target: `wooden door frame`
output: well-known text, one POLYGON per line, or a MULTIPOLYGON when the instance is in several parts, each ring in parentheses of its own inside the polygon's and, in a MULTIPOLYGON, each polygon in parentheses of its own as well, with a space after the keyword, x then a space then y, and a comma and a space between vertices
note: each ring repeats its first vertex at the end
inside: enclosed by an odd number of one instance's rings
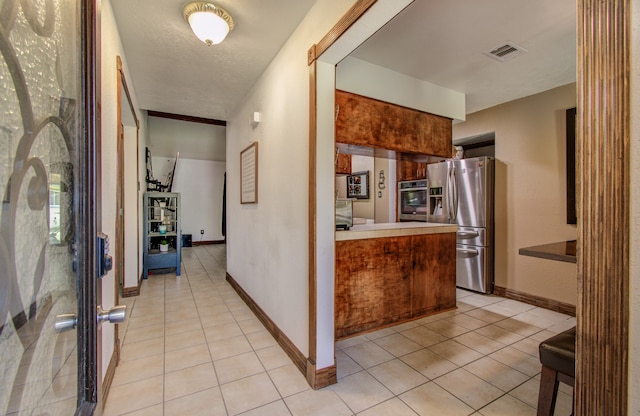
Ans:
MULTIPOLYGON (((123 195, 124 191, 124 127, 122 121, 122 110, 121 106, 122 94, 121 76, 120 72, 121 66, 121 61, 119 57, 116 57, 116 63, 118 68, 117 75, 116 91, 117 135, 117 158, 116 199, 115 240, 115 264, 114 305, 119 305, 119 300, 120 292, 124 286, 124 269, 125 265, 124 246, 124 199, 123 195)), ((114 351, 113 360, 117 366, 120 356, 119 325, 114 325, 114 351)))
MULTIPOLYGON (((125 169, 124 154, 124 124, 122 118, 122 102, 125 97, 132 112, 137 129, 139 130, 139 120, 134 109, 130 93, 127 86, 122 63, 120 56, 116 56, 117 77, 116 88, 116 113, 117 133, 116 202, 115 233, 115 248, 114 265, 115 269, 114 292, 114 305, 119 305, 121 290, 123 296, 131 296, 138 295, 140 279, 138 275, 138 283, 133 290, 125 291, 124 285, 125 273, 125 230, 124 193, 125 189, 124 182, 125 169)), ((119 362, 121 353, 119 331, 119 324, 114 324, 114 350, 104 377, 104 382, 101 388, 101 402, 104 407, 115 373, 115 369, 119 362)), ((136 131, 136 176, 138 173, 138 135, 136 131)), ((136 204, 135 218, 139 218, 138 205, 136 204)), ((137 236, 136 246, 139 250, 139 230, 137 236)), ((139 251, 136 257, 136 262, 139 258, 139 251)))
MULTIPOLYGON (((133 290, 125 290, 125 268, 126 264, 125 245, 125 220, 127 213, 125 209, 125 163, 124 159, 125 151, 125 141, 124 124, 122 114, 123 99, 127 104, 129 110, 133 116, 136 128, 135 144, 136 148, 136 176, 138 172, 139 153, 138 138, 140 123, 134 108, 131 95, 127 84, 121 57, 116 55, 117 79, 116 94, 117 150, 116 209, 115 223, 116 227, 115 273, 114 304, 119 304, 120 290, 123 296, 134 296, 139 294, 139 286, 140 282, 139 267, 137 272, 138 276, 137 283, 133 290)), ((115 326, 114 346, 115 364, 119 362, 120 351, 118 335, 118 325, 115 326)), ((136 245, 137 249, 136 262, 139 258, 139 231, 138 229, 136 245)), ((136 203, 135 218, 139 218, 138 204, 136 203)))
POLYGON ((317 358, 317 277, 317 211, 316 175, 317 129, 317 58, 330 47, 363 15, 375 4, 378 0, 358 0, 320 41, 310 47, 307 54, 309 69, 309 157, 308 231, 309 235, 308 246, 308 280, 309 290, 308 295, 309 308, 308 335, 307 380, 315 390, 337 382, 337 374, 335 362, 332 367, 318 370, 316 366, 317 358))
MULTIPOLYGON (((577 55, 578 127, 577 137, 578 219, 578 248, 577 252, 578 280, 575 414, 627 415, 628 405, 629 276, 630 156, 630 24, 631 6, 629 0, 577 0, 578 51, 577 55)), ((317 329, 316 188, 317 93, 316 66, 318 57, 334 44, 377 0, 358 0, 331 30, 308 50, 310 80, 309 131, 309 182, 308 211, 309 251, 309 362, 315 372, 317 329)), ((307 378, 312 386, 317 385, 308 369, 307 378)))
POLYGON ((627 415, 628 406, 629 276, 630 199, 630 24, 631 8, 629 0, 578 0, 577 46, 577 129, 578 233, 578 282, 575 408, 577 415, 627 415))
MULTIPOLYGON (((117 76, 117 100, 116 118, 118 125, 118 139, 117 160, 118 168, 117 189, 116 193, 118 198, 117 205, 118 213, 121 208, 123 213, 121 216, 116 213, 116 235, 120 235, 121 243, 117 244, 117 249, 120 253, 118 259, 122 258, 122 267, 117 267, 116 272, 116 285, 122 292, 123 297, 137 296, 140 292, 140 287, 142 280, 140 272, 140 226, 137 227, 136 236, 136 262, 138 263, 137 274, 137 282, 135 286, 131 287, 125 287, 125 269, 126 263, 125 238, 126 234, 124 221, 127 215, 133 215, 130 209, 124 211, 124 206, 126 198, 125 178, 124 145, 124 126, 122 114, 123 108, 123 102, 126 102, 133 117, 136 129, 135 143, 136 153, 136 169, 135 167, 138 197, 135 199, 138 201, 139 193, 139 138, 140 122, 134 107, 132 96, 127 83, 121 56, 116 56, 117 76)), ((140 219, 139 202, 137 202, 135 212, 135 218, 140 219)))

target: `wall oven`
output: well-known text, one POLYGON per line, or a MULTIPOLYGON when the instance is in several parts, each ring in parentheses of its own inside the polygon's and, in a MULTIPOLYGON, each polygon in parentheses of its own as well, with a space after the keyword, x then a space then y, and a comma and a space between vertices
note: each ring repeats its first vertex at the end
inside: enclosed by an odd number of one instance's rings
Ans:
POLYGON ((402 181, 398 182, 398 217, 399 221, 427 221, 427 180, 402 181))

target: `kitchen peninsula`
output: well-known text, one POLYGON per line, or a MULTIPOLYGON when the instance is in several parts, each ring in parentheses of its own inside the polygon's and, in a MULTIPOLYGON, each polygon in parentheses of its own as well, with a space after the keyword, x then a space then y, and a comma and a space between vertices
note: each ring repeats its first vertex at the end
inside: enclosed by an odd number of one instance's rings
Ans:
POLYGON ((335 325, 336 339, 339 339, 454 308, 456 304, 456 237, 457 225, 416 222, 370 224, 353 226, 350 231, 336 231, 335 325))

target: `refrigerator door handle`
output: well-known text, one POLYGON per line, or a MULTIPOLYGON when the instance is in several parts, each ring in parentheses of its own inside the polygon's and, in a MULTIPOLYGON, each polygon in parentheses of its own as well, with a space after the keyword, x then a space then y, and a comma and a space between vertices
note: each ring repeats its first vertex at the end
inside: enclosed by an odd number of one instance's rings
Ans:
POLYGON ((458 254, 465 255, 477 256, 478 254, 478 250, 472 249, 468 249, 458 248, 456 250, 458 254))
POLYGON ((451 170, 450 182, 451 186, 450 204, 451 208, 451 220, 457 220, 458 202, 457 185, 456 176, 456 172, 455 167, 452 167, 451 170))
POLYGON ((447 215, 447 219, 449 220, 453 219, 452 214, 452 190, 451 186, 452 180, 451 181, 452 171, 452 167, 448 165, 447 166, 447 177, 446 196, 445 194, 446 201, 447 215))
POLYGON ((475 238, 479 236, 479 233, 476 231, 459 231, 461 230, 457 231, 457 235, 462 238, 475 238))

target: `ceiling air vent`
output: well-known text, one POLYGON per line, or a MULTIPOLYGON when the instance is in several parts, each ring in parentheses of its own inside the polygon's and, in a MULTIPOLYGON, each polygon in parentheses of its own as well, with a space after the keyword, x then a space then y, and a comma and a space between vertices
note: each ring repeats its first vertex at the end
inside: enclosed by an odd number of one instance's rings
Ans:
POLYGON ((504 62, 512 59, 528 51, 512 42, 509 41, 501 45, 495 47, 483 53, 488 56, 501 62, 504 62))

